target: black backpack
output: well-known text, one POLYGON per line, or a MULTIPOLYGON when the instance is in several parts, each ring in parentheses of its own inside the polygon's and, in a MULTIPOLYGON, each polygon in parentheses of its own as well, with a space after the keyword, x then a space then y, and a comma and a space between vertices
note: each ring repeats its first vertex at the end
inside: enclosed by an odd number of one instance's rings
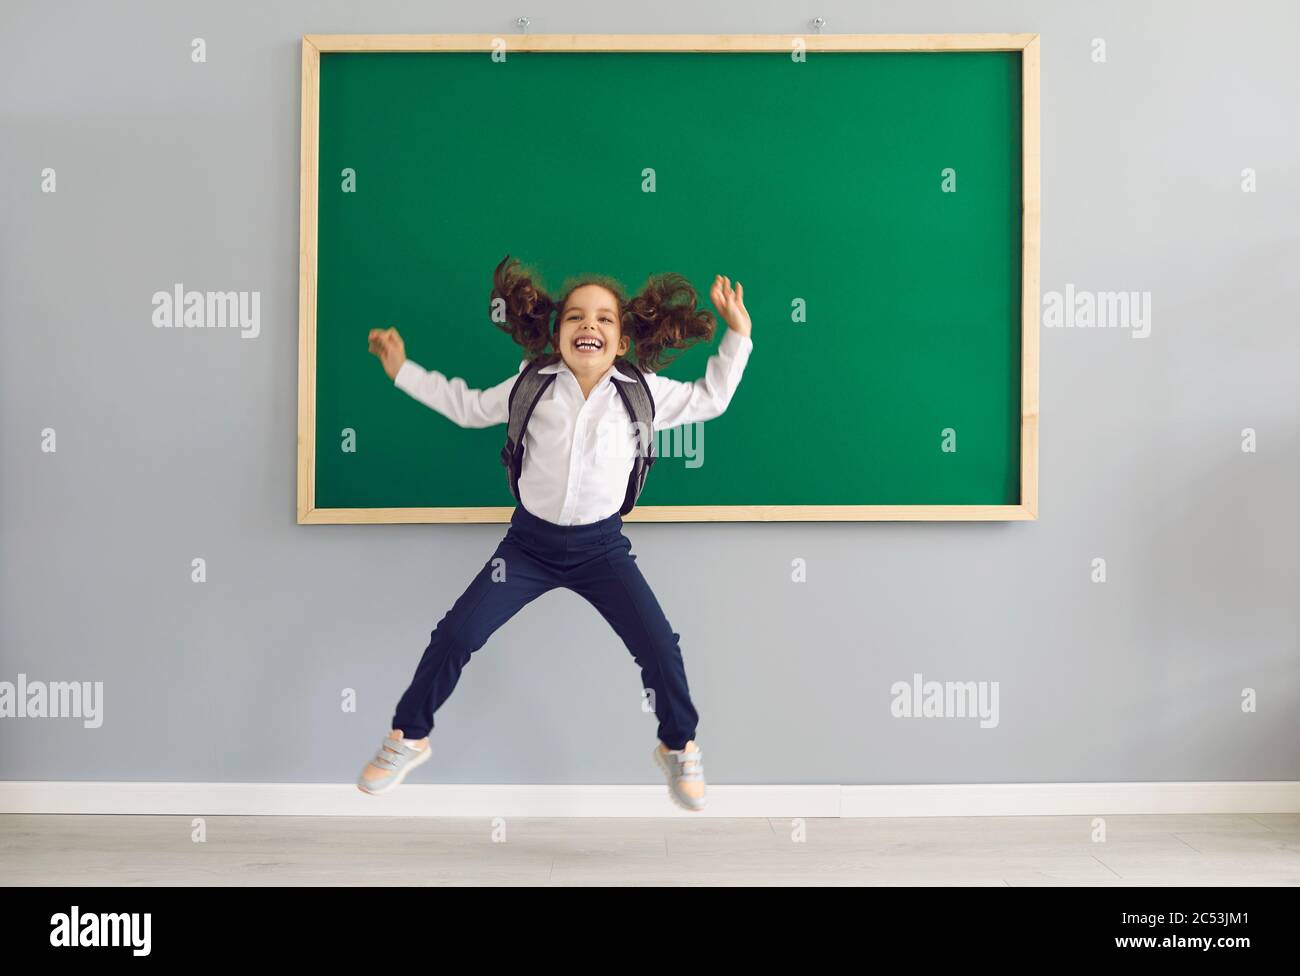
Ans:
MULTIPOLYGON (((626 515, 633 509, 655 460, 653 431, 654 401, 644 375, 635 364, 619 357, 614 366, 623 373, 636 379, 636 384, 622 382, 610 377, 635 425, 639 443, 634 459, 625 498, 619 514, 626 515)), ((534 360, 526 366, 513 386, 508 400, 509 418, 507 439, 501 453, 502 464, 506 467, 508 482, 515 499, 520 502, 518 482, 522 469, 524 433, 536 405, 557 374, 540 374, 542 364, 534 360)))

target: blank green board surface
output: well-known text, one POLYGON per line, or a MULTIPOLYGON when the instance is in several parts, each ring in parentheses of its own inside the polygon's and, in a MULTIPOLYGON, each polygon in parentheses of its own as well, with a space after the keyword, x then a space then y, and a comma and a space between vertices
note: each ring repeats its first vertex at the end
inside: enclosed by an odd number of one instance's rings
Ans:
MULTIPOLYGON (((1019 52, 813 53, 801 64, 785 53, 512 53, 501 63, 484 53, 322 53, 320 65, 315 505, 322 508, 508 506, 514 503, 498 458, 506 427, 464 430, 394 388, 366 346, 370 327, 397 327, 414 361, 482 389, 515 374, 522 352, 487 318, 492 270, 507 252, 538 270, 554 292, 570 274, 611 274, 635 293, 651 272, 678 271, 695 283, 704 304, 715 273, 741 281, 753 323, 754 352, 728 412, 703 426, 702 464, 661 456, 641 498, 641 505, 1011 505, 1020 501, 1021 239, 1021 77, 1019 52), (955 431, 956 451, 942 450, 946 429, 955 431), (942 192, 946 169, 954 172, 955 192, 942 192), (344 192, 345 169, 355 173, 355 192, 344 192)), ((662 372, 675 380, 699 379, 725 324, 711 343, 692 348, 662 372)))

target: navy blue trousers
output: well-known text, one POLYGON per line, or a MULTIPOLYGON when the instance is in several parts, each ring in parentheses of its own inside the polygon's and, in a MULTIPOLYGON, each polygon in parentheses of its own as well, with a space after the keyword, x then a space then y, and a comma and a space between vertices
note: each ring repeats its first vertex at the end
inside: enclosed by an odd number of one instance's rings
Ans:
POLYGON ((667 748, 680 749, 695 736, 698 716, 690 697, 679 641, 637 565, 619 513, 587 525, 561 526, 535 516, 520 505, 515 509, 506 535, 468 587, 435 627, 412 681, 398 703, 391 725, 409 739, 425 738, 434 726, 434 713, 451 694, 472 653, 526 604, 558 586, 577 592, 596 608, 626 645, 640 669, 643 688, 652 690, 659 738, 667 748))

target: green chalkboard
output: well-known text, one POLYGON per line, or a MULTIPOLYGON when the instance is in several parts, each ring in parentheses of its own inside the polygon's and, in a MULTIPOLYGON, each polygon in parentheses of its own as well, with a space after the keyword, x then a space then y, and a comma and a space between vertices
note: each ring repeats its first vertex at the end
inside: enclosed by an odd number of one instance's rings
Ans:
MULTIPOLYGON (((611 274, 635 292, 651 272, 678 271, 695 283, 703 301, 715 273, 743 282, 755 341, 745 376, 726 414, 704 425, 696 460, 663 455, 653 470, 637 509, 749 506, 1015 506, 1021 503, 1022 76, 1020 51, 816 53, 801 63, 782 52, 513 52, 502 62, 480 52, 349 52, 320 54, 315 323, 313 508, 342 510, 479 509, 514 505, 499 459, 505 427, 464 430, 395 388, 366 346, 369 328, 396 326, 413 361, 482 389, 515 374, 522 353, 487 316, 492 270, 507 252, 540 271, 551 289, 581 271, 611 274), (644 191, 646 169, 654 170, 654 192, 644 191)), ((663 370, 683 381, 700 377, 725 324, 718 335, 663 370)))

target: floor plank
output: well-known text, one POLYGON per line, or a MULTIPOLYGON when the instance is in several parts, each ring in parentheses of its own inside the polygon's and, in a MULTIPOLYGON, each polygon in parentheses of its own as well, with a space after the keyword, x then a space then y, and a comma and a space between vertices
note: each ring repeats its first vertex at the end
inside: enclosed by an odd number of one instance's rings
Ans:
POLYGON ((0 877, 14 886, 55 885, 378 885, 843 886, 952 885, 956 886, 1226 884, 1300 885, 1300 816, 1290 814, 1077 817, 709 819, 262 817, 217 816, 201 818, 161 816, 0 815, 0 877))

